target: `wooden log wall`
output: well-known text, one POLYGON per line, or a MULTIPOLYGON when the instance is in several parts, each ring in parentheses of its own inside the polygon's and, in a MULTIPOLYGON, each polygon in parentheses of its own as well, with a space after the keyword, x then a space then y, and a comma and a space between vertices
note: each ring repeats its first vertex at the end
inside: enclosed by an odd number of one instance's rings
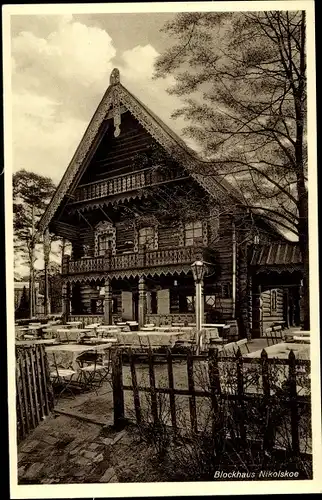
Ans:
POLYGON ((84 227, 80 232, 79 240, 81 246, 86 245, 88 246, 88 255, 93 257, 94 253, 94 228, 90 228, 88 225, 88 227, 84 227))
POLYGON ((134 227, 131 221, 127 220, 116 224, 116 250, 121 253, 127 251, 134 252, 135 232, 134 227))
POLYGON ((175 225, 170 223, 162 222, 158 227, 158 249, 167 248, 171 248, 179 246, 179 227, 175 225))
MULTIPOLYGON (((232 235, 232 222, 230 216, 220 215, 219 222, 213 221, 213 225, 210 229, 211 233, 209 246, 216 252, 220 269, 220 273, 215 283, 228 283, 232 284, 232 273, 233 269, 232 258, 233 254, 232 235), (216 239, 212 238, 215 236, 214 231, 218 232, 218 238, 216 239)), ((221 299, 222 307, 221 307, 224 320, 225 319, 231 318, 232 312, 232 298, 227 298, 225 299, 221 299)))
POLYGON ((270 290, 266 290, 261 293, 262 315, 262 323, 263 335, 265 335, 266 328, 270 327, 273 322, 278 321, 283 321, 284 317, 283 298, 284 294, 282 289, 274 289, 270 290), (271 307, 272 294, 276 292, 276 309, 274 312, 271 307))
POLYGON ((99 291, 96 286, 94 287, 90 285, 86 284, 81 284, 80 289, 81 304, 82 304, 83 311, 85 314, 85 312, 89 314, 91 313, 91 300, 94 299, 98 300, 99 298, 99 291))
MULTIPOLYGON (((155 143, 154 139, 150 135, 132 116, 130 112, 122 113, 121 132, 118 138, 114 138, 114 126, 109 127, 95 154, 90 166, 84 174, 81 180, 80 185, 105 179, 132 171, 136 154, 145 153, 151 145, 155 143)), ((143 163, 142 168, 147 167, 143 163)))

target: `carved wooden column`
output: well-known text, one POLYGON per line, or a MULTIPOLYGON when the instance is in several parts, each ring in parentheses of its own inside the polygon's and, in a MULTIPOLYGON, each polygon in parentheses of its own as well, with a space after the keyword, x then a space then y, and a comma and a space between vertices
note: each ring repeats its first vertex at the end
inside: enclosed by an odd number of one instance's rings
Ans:
POLYGON ((70 313, 70 285, 68 282, 64 282, 62 286, 62 309, 63 321, 66 323, 68 320, 70 313))
POLYGON ((144 326, 145 322, 146 314, 146 288, 145 279, 142 275, 139 279, 138 292, 139 290, 139 304, 138 311, 139 327, 140 327, 144 326))
POLYGON ((104 323, 108 325, 113 323, 112 322, 112 290, 111 281, 109 277, 105 277, 105 283, 104 287, 105 287, 104 308, 104 323))

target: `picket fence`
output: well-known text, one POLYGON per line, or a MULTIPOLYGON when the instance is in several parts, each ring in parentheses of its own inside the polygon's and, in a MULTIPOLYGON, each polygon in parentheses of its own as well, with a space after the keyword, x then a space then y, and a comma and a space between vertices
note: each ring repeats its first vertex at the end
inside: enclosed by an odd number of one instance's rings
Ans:
POLYGON ((18 443, 25 439, 29 433, 39 425, 52 411, 54 407, 54 396, 47 359, 44 346, 39 345, 26 345, 16 346, 16 404, 17 426, 17 437, 18 443))
POLYGON ((192 432, 198 433, 198 426, 196 406, 196 398, 210 398, 214 423, 212 427, 215 433, 221 404, 223 400, 232 402, 241 408, 239 426, 241 439, 246 440, 247 430, 247 423, 243 418, 243 411, 244 405, 260 404, 261 410, 266 416, 266 422, 262 438, 264 447, 269 448, 274 445, 273 434, 273 425, 270 419, 272 405, 278 405, 282 403, 274 393, 270 367, 288 367, 283 396, 290 413, 291 450, 297 456, 300 452, 299 409, 305 407, 310 411, 311 398, 308 393, 302 395, 298 393, 299 373, 303 368, 307 374, 310 370, 310 361, 297 359, 291 350, 288 359, 269 359, 264 349, 260 358, 251 358, 243 357, 239 349, 235 356, 225 357, 220 357, 217 349, 210 349, 207 353, 200 355, 194 355, 191 351, 184 354, 175 354, 169 351, 165 354, 157 353, 149 350, 144 353, 127 349, 115 349, 112 356, 112 376, 114 411, 114 426, 120 426, 125 419, 125 391, 131 391, 133 395, 133 408, 137 424, 140 425, 142 420, 142 411, 141 398, 144 392, 149 394, 150 413, 154 422, 159 422, 157 394, 168 394, 172 427, 175 432, 178 427, 177 419, 176 396, 187 396, 189 400, 190 423, 192 432), (261 391, 250 393, 245 390, 244 383, 245 368, 250 365, 258 367, 261 380, 261 391), (209 387, 200 389, 195 382, 194 366, 201 361, 206 362, 209 380, 209 387), (179 361, 185 366, 188 383, 188 388, 175 388, 173 371, 174 363, 179 361), (227 364, 227 370, 230 370, 233 363, 235 380, 234 389, 225 387, 218 368, 221 363, 227 364), (156 383, 155 366, 161 363, 166 367, 168 386, 158 387, 156 383), (137 369, 138 363, 142 369, 142 359, 148 366, 148 384, 143 386, 138 384, 137 369), (123 382, 123 373, 125 364, 130 367, 131 384, 126 386, 123 382))

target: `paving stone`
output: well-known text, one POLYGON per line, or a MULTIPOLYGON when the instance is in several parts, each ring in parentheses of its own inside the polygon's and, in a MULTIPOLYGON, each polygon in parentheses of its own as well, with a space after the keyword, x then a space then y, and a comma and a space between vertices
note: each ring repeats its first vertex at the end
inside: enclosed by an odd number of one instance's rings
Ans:
POLYGON ((40 440, 41 441, 51 445, 55 445, 59 440, 60 439, 56 437, 49 434, 45 434, 39 438, 40 440))
POLYGON ((25 479, 33 479, 37 477, 37 476, 44 466, 44 464, 39 462, 35 462, 29 467, 24 476, 25 479))
POLYGON ((108 483, 116 474, 115 475, 115 471, 113 467, 109 467, 105 472, 103 475, 99 480, 99 482, 104 482, 108 483))
POLYGON ((79 465, 87 465, 89 462, 87 458, 83 457, 78 457, 74 460, 74 464, 75 463, 79 465))
POLYGON ((71 455, 81 454, 80 453, 80 452, 79 448, 74 448, 73 450, 68 453, 71 455))
POLYGON ((105 445, 112 445, 114 440, 110 438, 105 438, 102 440, 105 445))
POLYGON ((113 440, 112 445, 116 444, 116 443, 124 437, 127 431, 125 430, 123 430, 117 434, 113 440))
POLYGON ((90 450, 96 450, 100 445, 101 444, 97 443, 94 442, 90 444, 89 447, 90 450))
POLYGON ((98 455, 94 458, 93 462, 94 461, 96 463, 101 462, 104 458, 103 454, 102 453, 98 455))
POLYGON ((96 452, 94 451, 85 451, 84 456, 85 457, 89 459, 92 459, 93 460, 96 455, 96 452))
POLYGON ((23 477, 24 473, 26 469, 26 467, 24 464, 22 467, 21 465, 18 469, 18 477, 21 477, 19 478, 23 477))
POLYGON ((24 453, 29 453, 38 447, 40 443, 39 442, 38 440, 33 440, 25 443, 21 446, 19 451, 20 451, 24 453))

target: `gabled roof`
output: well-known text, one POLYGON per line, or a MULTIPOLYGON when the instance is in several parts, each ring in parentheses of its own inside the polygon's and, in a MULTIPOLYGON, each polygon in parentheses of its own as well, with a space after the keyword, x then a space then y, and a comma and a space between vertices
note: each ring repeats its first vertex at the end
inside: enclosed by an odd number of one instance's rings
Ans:
POLYGON ((298 243, 274 243, 272 244, 268 244, 255 246, 250 263, 251 266, 262 267, 275 267, 280 266, 285 267, 298 268, 302 268, 302 259, 298 243))
MULTIPOLYGON (((111 108, 116 112, 121 103, 165 150, 169 154, 188 171, 191 175, 212 197, 220 199, 227 196, 239 203, 243 203, 243 199, 239 192, 229 183, 224 179, 218 179, 210 175, 215 167, 211 161, 207 162, 200 159, 195 152, 188 148, 184 142, 159 118, 121 84, 118 70, 114 69, 111 74, 109 86, 91 120, 75 153, 51 201, 39 222, 38 231, 42 233, 48 226, 62 201, 68 192, 75 178, 86 166, 86 159, 97 136, 101 126, 111 108)), ((117 127, 117 116, 113 121, 117 127)))

